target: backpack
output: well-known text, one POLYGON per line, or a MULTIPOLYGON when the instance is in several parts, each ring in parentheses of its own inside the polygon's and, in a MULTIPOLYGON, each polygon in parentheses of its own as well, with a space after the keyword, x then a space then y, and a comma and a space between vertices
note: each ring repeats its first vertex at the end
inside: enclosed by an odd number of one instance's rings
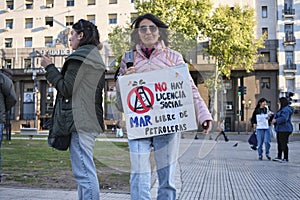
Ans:
POLYGON ((12 80, 5 75, 1 73, 0 74, 0 89, 3 94, 4 98, 5 106, 5 111, 9 111, 17 102, 17 99, 12 80))

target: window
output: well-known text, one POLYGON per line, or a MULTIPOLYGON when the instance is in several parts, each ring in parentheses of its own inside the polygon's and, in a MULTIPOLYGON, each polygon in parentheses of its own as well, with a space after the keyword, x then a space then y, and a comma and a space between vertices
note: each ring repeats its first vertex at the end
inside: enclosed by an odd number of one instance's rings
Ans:
POLYGON ((74 16, 66 16, 66 26, 72 26, 74 23, 74 16))
POLYGON ((52 47, 53 45, 52 46, 53 37, 51 36, 46 36, 45 39, 45 47, 52 47))
POLYGON ((13 19, 6 19, 6 28, 8 29, 12 29, 13 27, 13 19))
POLYGON ((12 0, 6 0, 6 8, 12 10, 14 9, 14 1, 12 0))
POLYGON ((24 61, 24 68, 26 69, 31 68, 31 58, 25 58, 24 61))
POLYGON ((109 24, 117 24, 117 14, 109 14, 108 18, 109 16, 109 24))
POLYGON ((262 77, 261 80, 261 88, 264 89, 265 88, 266 89, 270 89, 270 77, 262 77))
POLYGON ((12 69, 12 59, 5 59, 5 68, 10 69, 12 69))
POLYGON ((50 25, 48 26, 53 27, 53 17, 46 17, 45 20, 45 25, 50 25))
POLYGON ((87 5, 96 5, 96 1, 94 0, 87 0, 87 5))
POLYGON ((75 3, 74 0, 67 0, 67 6, 74 6, 75 3))
POLYGON ((117 0, 109 0, 109 4, 117 4, 117 0))
POLYGON ((33 0, 25 0, 25 5, 26 9, 33 9, 33 0))
POLYGON ((95 15, 87 15, 87 20, 94 24, 95 24, 95 15))
POLYGON ((264 27, 263 29, 262 27, 262 35, 265 35, 267 40, 268 38, 268 28, 264 27))
POLYGON ((32 47, 32 37, 25 37, 25 47, 32 47))
POLYGON ((131 24, 138 16, 138 14, 136 13, 131 13, 130 16, 131 24))
POLYGON ((13 38, 5 38, 5 47, 8 48, 12 48, 13 38))
POLYGON ((54 4, 54 0, 46 0, 46 8, 53 8, 54 4))
POLYGON ((294 55, 293 51, 286 51, 285 53, 286 65, 286 69, 293 69, 294 67, 294 55))
POLYGON ((262 18, 267 18, 267 6, 262 6, 262 18))
POLYGON ((33 28, 33 18, 25 18, 25 27, 26 29, 33 28))
POLYGON ((270 62, 270 52, 261 52, 262 58, 261 56, 260 60, 262 63, 270 62))
POLYGON ((286 85, 287 91, 295 91, 295 78, 286 78, 286 85))

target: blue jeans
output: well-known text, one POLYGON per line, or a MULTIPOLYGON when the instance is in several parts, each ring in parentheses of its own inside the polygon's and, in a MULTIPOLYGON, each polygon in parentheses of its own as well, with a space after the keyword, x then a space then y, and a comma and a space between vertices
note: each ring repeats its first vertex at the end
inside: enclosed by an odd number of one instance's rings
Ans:
POLYGON ((150 155, 152 147, 154 151, 154 157, 156 165, 157 172, 159 184, 157 198, 157 200, 176 200, 176 194, 175 181, 176 163, 178 154, 180 138, 180 134, 176 133, 174 134, 170 134, 140 139, 129 140, 131 166, 130 185, 131 200, 151 200, 150 188, 151 190, 151 170, 150 155))
POLYGON ((73 174, 76 181, 78 185, 78 200, 100 200, 100 192, 99 185, 96 168, 93 159, 93 151, 95 142, 95 138, 98 136, 90 133, 82 133, 78 134, 77 132, 73 132, 71 138, 70 149, 69 147, 73 174))
POLYGON ((271 145, 270 146, 271 139, 271 135, 270 128, 268 129, 258 129, 256 130, 257 138, 258 154, 260 156, 262 156, 263 152, 262 145, 263 147, 263 143, 265 143, 266 156, 267 155, 269 155, 270 151, 269 153, 270 149, 271 145))
POLYGON ((4 124, 2 123, 0 123, 0 181, 1 183, 2 173, 2 164, 1 151, 1 147, 3 135, 4 124))

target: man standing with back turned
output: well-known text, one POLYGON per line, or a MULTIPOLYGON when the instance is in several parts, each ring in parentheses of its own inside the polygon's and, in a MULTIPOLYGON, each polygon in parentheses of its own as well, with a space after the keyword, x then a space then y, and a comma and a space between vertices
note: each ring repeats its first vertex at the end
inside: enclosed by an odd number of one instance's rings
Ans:
POLYGON ((11 79, 4 74, 0 72, 0 183, 1 181, 2 176, 1 169, 1 145, 3 136, 3 132, 5 120, 5 116, 6 112, 9 112, 11 108, 15 105, 17 101, 16 94, 15 92, 13 83, 11 79))

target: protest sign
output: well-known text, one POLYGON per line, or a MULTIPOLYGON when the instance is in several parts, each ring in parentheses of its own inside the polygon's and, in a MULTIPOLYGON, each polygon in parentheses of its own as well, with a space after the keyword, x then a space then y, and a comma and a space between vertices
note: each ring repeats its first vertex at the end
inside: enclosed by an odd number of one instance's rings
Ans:
POLYGON ((256 129, 269 129, 268 119, 266 118, 268 118, 268 114, 258 114, 260 115, 256 115, 257 123, 256 129))
POLYGON ((119 83, 126 124, 128 138, 130 139, 143 138, 172 133, 193 130, 197 129, 192 90, 188 68, 186 64, 183 64, 178 66, 170 67, 159 70, 141 73, 137 73, 119 77, 119 83))

